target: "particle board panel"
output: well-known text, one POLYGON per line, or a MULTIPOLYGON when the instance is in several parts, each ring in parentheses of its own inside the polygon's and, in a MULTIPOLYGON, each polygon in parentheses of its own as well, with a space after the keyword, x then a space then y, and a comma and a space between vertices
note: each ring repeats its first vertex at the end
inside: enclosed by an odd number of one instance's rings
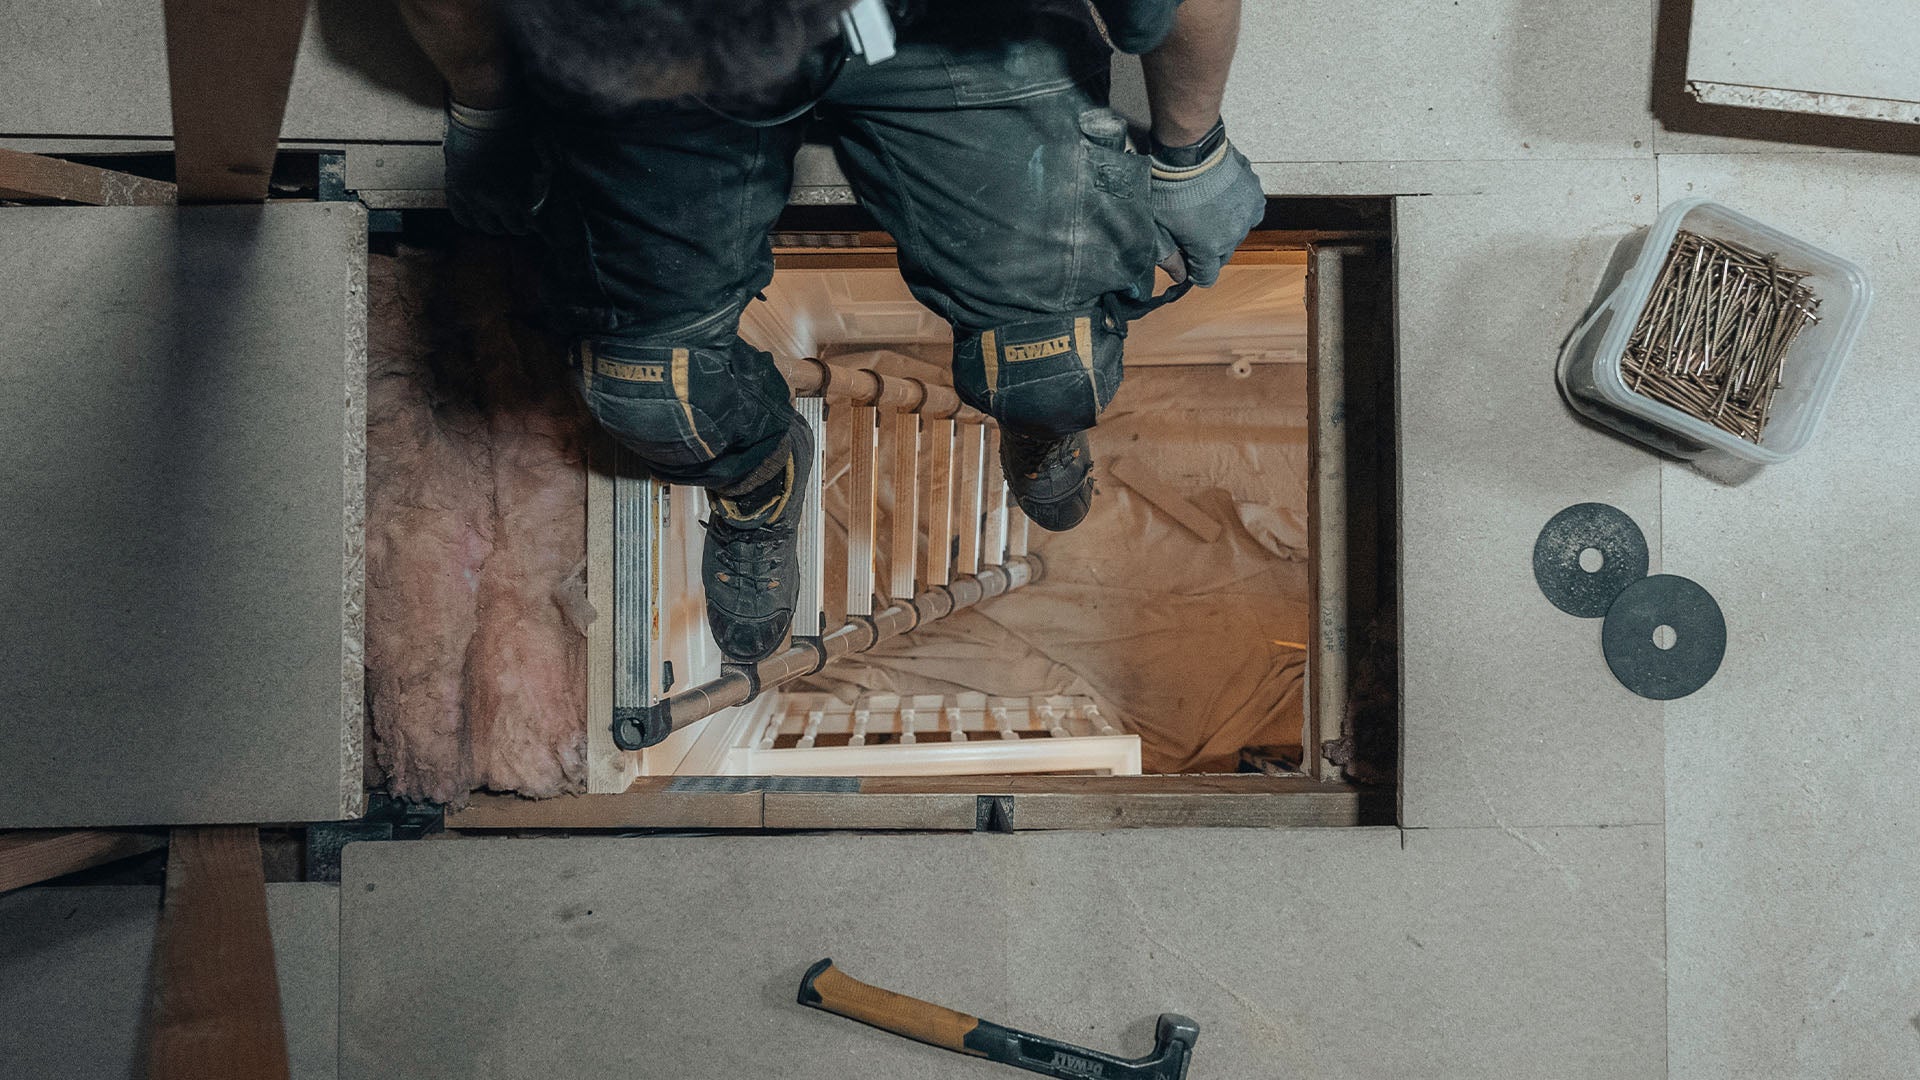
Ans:
POLYGON ((1575 5, 1543 5, 1534 0, 1470 0, 1455 4, 1353 4, 1330 0, 1247 6, 1224 111, 1234 142, 1255 162, 1578 158, 1651 156, 1651 123, 1646 104, 1653 26, 1646 0, 1603 0, 1575 5))
MULTIPOLYGON (((0 896, 0 1016, 33 1018, 33 1022, 0 1024, 0 1059, 10 1080, 62 1080, 145 1076, 141 1054, 161 889, 144 886, 35 888, 0 896)), ((336 1076, 338 993, 338 888, 331 884, 280 883, 267 885, 267 900, 293 1080, 332 1080, 336 1076)))
POLYGON ((1778 0, 1760 5, 1747 0, 1693 0, 1687 69, 1688 82, 1797 94, 1799 101, 1776 97, 1770 108, 1912 122, 1920 118, 1920 73, 1911 62, 1920 49, 1920 7, 1855 0, 1778 0))
MULTIPOLYGON (((1254 166, 1269 197, 1311 197, 1484 195, 1499 191, 1512 182, 1532 184, 1557 164, 1564 168, 1579 169, 1576 163, 1489 161, 1485 160, 1260 162, 1254 166)), ((1644 158, 1623 158, 1610 161, 1615 168, 1630 169, 1648 164, 1644 158)), ((1324 243, 1341 242, 1336 239, 1318 241, 1324 243)))
MULTIPOLYGON (((58 0, 0 0, 0 24, 9 28, 0 41, 0 135, 19 136, 171 138, 163 8, 150 0, 111 0, 79 5, 58 0)), ((314 0, 306 19, 281 137, 332 142, 438 142, 442 133, 442 90, 439 78, 402 25, 394 5, 368 0, 314 0)))
MULTIPOLYGON (((1920 152, 1920 125, 1884 122, 1852 116, 1742 107, 1746 102, 1703 100, 1690 91, 1693 43, 1696 0, 1662 0, 1658 7, 1651 104, 1657 122, 1653 146, 1660 155, 1689 153, 1920 152)), ((1891 28, 1914 17, 1904 9, 1889 5, 1877 14, 1891 28)), ((1750 16, 1757 31, 1764 32, 1771 20, 1770 7, 1753 7, 1750 16)), ((1853 0, 1834 0, 1833 8, 1844 11, 1855 7, 1853 0)), ((1729 13, 1733 5, 1711 0, 1709 6, 1729 13)), ((1807 9, 1810 5, 1794 0, 1785 9, 1807 9)), ((1832 76, 1848 79, 1844 66, 1832 76)), ((1835 99, 1851 103, 1862 99, 1835 99)))
POLYGON ((72 1077, 134 1077, 143 1051, 143 1020, 161 892, 155 887, 55 888, 28 889, 0 897, 0 1016, 34 1018, 32 1023, 10 1022, 0 1026, 0 1061, 14 1080, 65 1080, 72 1077))
POLYGON ((1635 517, 1657 554, 1661 532, 1657 458, 1580 422, 1558 395, 1554 374, 1559 345, 1588 309, 1619 241, 1653 220, 1655 198, 1652 162, 1508 163, 1478 191, 1396 200, 1402 696, 1402 825, 1500 826, 1654 823, 1661 820, 1662 710, 1619 687, 1600 658, 1598 622, 1569 618, 1543 598, 1531 574, 1531 551, 1540 528, 1560 508, 1583 501, 1609 502, 1635 517))
POLYGON ((862 979, 1001 1021, 1132 1055, 1146 1050, 1159 1011, 1185 1011, 1203 1026, 1193 1076, 1466 1077, 1647 1078, 1664 1068, 1659 829, 1437 830, 1403 837, 1396 831, 1173 830, 1072 834, 497 840, 349 846, 343 888, 342 1075, 349 1078, 499 1075, 735 1077, 997 1077, 1006 1071, 798 1007, 792 997, 803 970, 824 955, 862 979), (725 911, 726 933, 714 933, 712 912, 725 911))
POLYGON ((0 248, 9 252, 0 288, 13 304, 0 350, 0 452, 12 465, 0 479, 0 566, 0 640, 11 660, 0 672, 0 827, 332 820, 359 814, 362 804, 362 515, 364 510, 365 214, 357 205, 308 203, 261 207, 33 208, 0 211, 0 248))
POLYGON ((1912 764, 1920 758, 1920 677, 1911 660, 1920 647, 1913 582, 1920 579, 1919 453, 1912 436, 1920 389, 1912 374, 1912 342, 1920 331, 1920 226, 1907 211, 1920 197, 1920 179, 1910 161, 1863 155, 1778 155, 1668 157, 1661 162, 1663 198, 1701 195, 1727 203, 1860 264, 1879 297, 1821 428, 1801 455, 1737 485, 1721 484, 1676 463, 1663 469, 1665 567, 1706 585, 1722 607, 1730 631, 1726 658, 1715 679, 1695 695, 1667 704, 1672 1076, 1692 1080, 1778 1075, 1812 1078, 1897 1078, 1915 1074, 1920 945, 1911 899, 1920 893, 1920 865, 1912 856, 1920 809, 1912 764))
POLYGON ((333 1080, 337 1075, 339 995, 339 944, 340 910, 338 885, 318 883, 268 883, 267 899, 292 1080, 333 1080))

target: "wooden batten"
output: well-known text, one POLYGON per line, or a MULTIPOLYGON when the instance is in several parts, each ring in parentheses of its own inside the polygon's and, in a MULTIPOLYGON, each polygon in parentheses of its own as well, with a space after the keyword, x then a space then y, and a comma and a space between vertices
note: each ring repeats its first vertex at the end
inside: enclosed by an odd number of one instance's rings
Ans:
POLYGON ((148 1075, 155 1080, 286 1080, 289 1061, 268 913, 258 828, 251 826, 214 826, 173 830, 156 954, 148 1075))
POLYGON ((6 148, 0 148, 0 201, 42 200, 95 206, 170 205, 176 203, 177 189, 172 183, 6 148))
POLYGON ((259 202, 267 197, 285 109, 308 4, 303 0, 166 0, 164 5, 178 191, 180 202, 259 202))
POLYGON ((0 834, 0 893, 34 884, 152 850, 165 844, 165 838, 157 834, 96 830, 26 830, 0 834))
POLYGON ((731 777, 707 790, 685 778, 643 777, 623 793, 529 800, 511 796, 480 795, 445 819, 448 828, 469 830, 701 828, 724 829, 864 829, 972 831, 1083 830, 1148 827, 1327 827, 1392 824, 1393 792, 1291 777, 1237 774, 1118 777, 1088 776, 1006 776, 870 777, 849 781, 854 790, 781 790, 782 784, 767 778, 731 777))

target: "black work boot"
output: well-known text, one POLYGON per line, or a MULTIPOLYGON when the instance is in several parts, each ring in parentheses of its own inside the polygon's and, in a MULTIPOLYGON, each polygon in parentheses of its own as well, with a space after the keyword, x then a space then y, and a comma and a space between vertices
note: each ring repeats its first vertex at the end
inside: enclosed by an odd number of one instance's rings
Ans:
POLYGON ((1085 431, 1050 440, 1028 437, 1003 427, 1001 431, 1000 454, 1003 472, 1020 507, 1033 523, 1052 532, 1064 532, 1080 524, 1089 512, 1094 492, 1089 444, 1085 431))
POLYGON ((746 491, 731 495, 710 492, 712 508, 707 524, 702 567, 709 627, 725 658, 736 663, 757 663, 777 653, 786 642, 799 592, 798 529, 815 447, 809 427, 796 417, 790 429, 786 459, 772 478, 746 491))

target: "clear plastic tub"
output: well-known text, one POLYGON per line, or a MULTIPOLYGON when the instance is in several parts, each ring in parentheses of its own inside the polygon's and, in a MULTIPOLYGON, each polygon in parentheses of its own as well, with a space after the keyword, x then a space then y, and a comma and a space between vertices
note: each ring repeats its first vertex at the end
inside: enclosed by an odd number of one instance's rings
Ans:
POLYGON ((1616 287, 1571 336, 1562 352, 1559 379, 1563 394, 1578 411, 1638 441, 1675 456, 1690 459, 1717 451, 1760 466, 1784 461, 1804 447, 1820 421, 1872 301, 1872 290, 1862 271, 1853 264, 1716 203, 1693 198, 1669 206, 1642 237, 1638 257, 1616 287), (1757 444, 1629 389, 1621 377, 1621 360, 1671 247, 1681 229, 1706 237, 1721 238, 1778 255, 1781 264, 1810 273, 1804 282, 1821 302, 1819 322, 1805 328, 1787 353, 1769 421, 1757 444))

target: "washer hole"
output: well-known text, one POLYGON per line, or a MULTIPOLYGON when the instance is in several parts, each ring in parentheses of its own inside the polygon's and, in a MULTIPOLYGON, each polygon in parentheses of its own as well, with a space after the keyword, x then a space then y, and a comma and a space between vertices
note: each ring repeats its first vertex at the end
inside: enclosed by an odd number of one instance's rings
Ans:
POLYGON ((1605 564, 1604 554, 1598 549, 1594 547, 1587 547, 1580 552, 1578 559, 1580 567, 1588 573, 1595 573, 1602 569, 1605 564))
POLYGON ((1664 650, 1671 650, 1677 642, 1677 633, 1670 625, 1662 624, 1652 630, 1652 641, 1657 648, 1664 650))

